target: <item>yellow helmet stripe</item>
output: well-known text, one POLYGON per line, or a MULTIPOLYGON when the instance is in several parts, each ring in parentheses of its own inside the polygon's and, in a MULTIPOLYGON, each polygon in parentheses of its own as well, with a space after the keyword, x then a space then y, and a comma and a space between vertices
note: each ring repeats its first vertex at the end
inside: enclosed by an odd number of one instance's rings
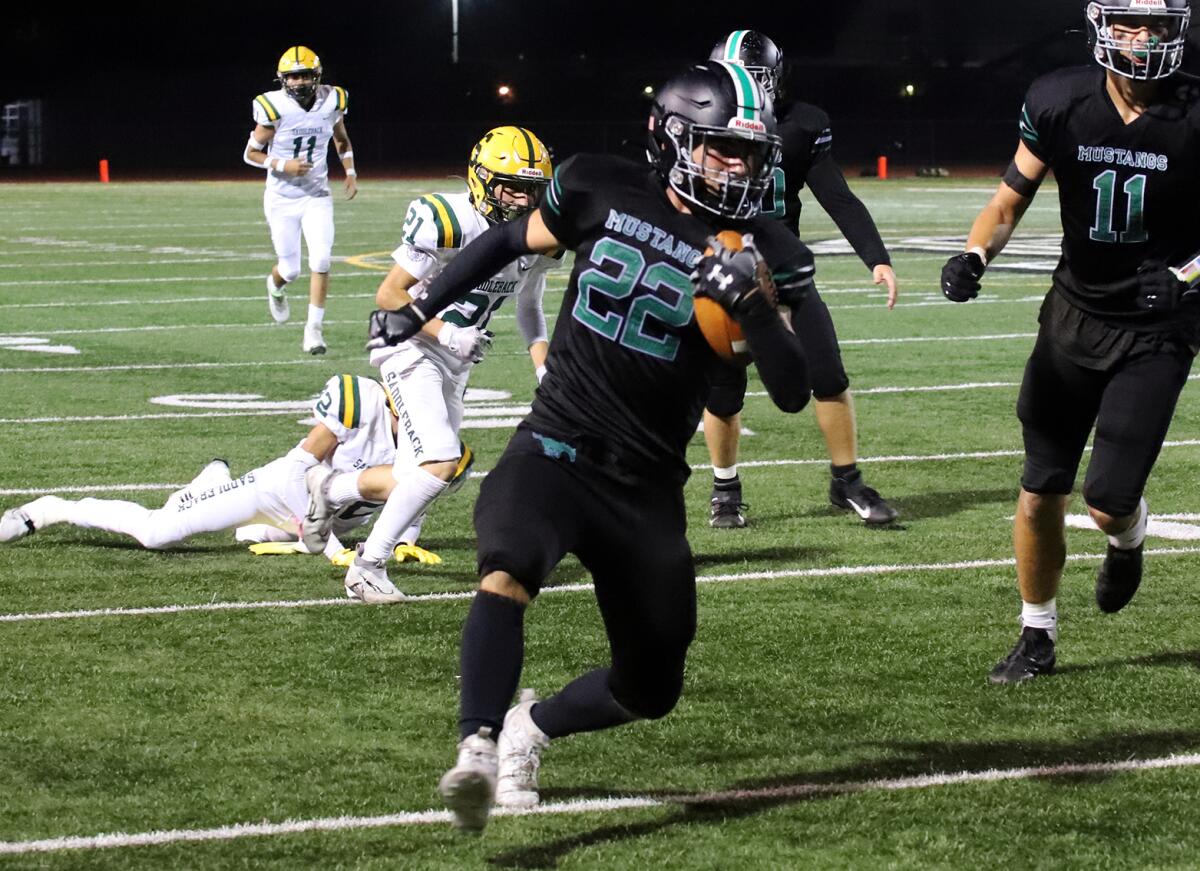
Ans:
POLYGON ((255 99, 266 113, 269 120, 273 122, 279 120, 280 114, 266 96, 265 94, 260 94, 255 99))
POLYGON ((348 101, 345 89, 339 86, 335 86, 335 90, 337 97, 337 110, 345 112, 348 101))
POLYGON ((358 381, 353 375, 342 375, 342 387, 339 405, 339 417, 342 425, 348 429, 359 427, 361 402, 358 381))

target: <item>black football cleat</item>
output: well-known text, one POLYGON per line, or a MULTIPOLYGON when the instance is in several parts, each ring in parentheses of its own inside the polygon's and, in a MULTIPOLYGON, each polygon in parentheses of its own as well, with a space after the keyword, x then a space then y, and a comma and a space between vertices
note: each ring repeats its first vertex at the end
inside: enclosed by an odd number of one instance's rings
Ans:
POLYGON ((741 487, 723 490, 714 488, 710 504, 710 526, 714 528, 729 529, 744 528, 747 524, 745 510, 748 506, 742 501, 742 494, 741 487))
POLYGON ((1053 674, 1056 662, 1055 643, 1047 630, 1033 627, 1024 627, 1017 643, 1010 653, 994 667, 989 675, 989 682, 995 684, 1017 683, 1026 681, 1043 674, 1053 674))
POLYGON ((854 511, 868 525, 884 525, 894 522, 898 516, 898 512, 887 503, 876 490, 865 485, 860 472, 856 470, 847 477, 835 477, 831 479, 829 495, 830 501, 835 507, 854 511))
POLYGON ((1116 613, 1129 603, 1138 589, 1142 578, 1144 543, 1132 549, 1118 549, 1109 544, 1105 558, 1098 572, 1095 589, 1096 603, 1103 613, 1116 613))

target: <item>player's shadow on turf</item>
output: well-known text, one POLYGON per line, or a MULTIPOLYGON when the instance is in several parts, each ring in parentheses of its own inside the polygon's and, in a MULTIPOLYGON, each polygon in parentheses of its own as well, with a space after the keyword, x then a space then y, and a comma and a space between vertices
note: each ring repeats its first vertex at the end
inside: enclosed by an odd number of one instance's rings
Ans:
MULTIPOLYGON (((890 758, 824 770, 737 782, 724 790, 692 796, 660 791, 642 794, 663 800, 667 814, 663 819, 604 826, 581 834, 498 853, 488 861, 494 866, 509 868, 553 868, 574 851, 596 845, 626 841, 682 825, 723 824, 729 820, 752 816, 777 807, 871 791, 874 783, 950 773, 1035 768, 1060 769, 1064 766, 1150 758, 1195 750, 1200 743, 1200 730, 1100 735, 1071 744, 1031 741, 1006 741, 950 744, 941 742, 883 742, 873 745, 892 754, 890 758)), ((1102 782, 1118 772, 1065 772, 1040 776, 1043 782, 1074 786, 1082 782, 1102 782)), ((611 787, 588 787, 573 789, 543 789, 543 800, 610 797, 611 787)))
POLYGON ((1200 650, 1190 650, 1159 653, 1125 659, 1106 660, 1089 663, 1076 663, 1061 665, 1056 668, 1057 674, 1079 673, 1126 668, 1131 666, 1138 667, 1189 667, 1200 670, 1200 650))

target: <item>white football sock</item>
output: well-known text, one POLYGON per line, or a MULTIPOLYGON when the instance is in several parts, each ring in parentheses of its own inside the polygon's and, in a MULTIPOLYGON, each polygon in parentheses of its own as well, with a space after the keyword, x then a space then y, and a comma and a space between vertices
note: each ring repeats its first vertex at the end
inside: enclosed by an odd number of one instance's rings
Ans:
POLYGON ((1139 502, 1137 510, 1137 520, 1125 531, 1117 534, 1108 536, 1108 541, 1113 547, 1123 550, 1134 549, 1143 543, 1145 537, 1148 521, 1148 505, 1143 497, 1139 502))
POLYGON ((379 561, 390 558, 402 535, 410 526, 447 487, 449 483, 418 467, 397 476, 397 483, 380 513, 363 548, 364 559, 379 561))
POLYGON ((330 483, 329 490, 329 498, 335 508, 341 508, 353 502, 362 501, 363 497, 358 486, 359 472, 347 472, 334 475, 330 483))
POLYGON ((716 479, 723 480, 730 480, 738 476, 737 468, 736 464, 730 467, 719 467, 713 466, 714 476, 716 479))
POLYGON ((1021 622, 1023 627, 1041 628, 1048 631, 1052 639, 1057 639, 1057 616, 1056 599, 1053 598, 1044 603, 1037 604, 1022 602, 1021 622))
POLYGON ((322 327, 325 311, 324 307, 319 307, 309 303, 308 310, 307 323, 309 326, 322 327))

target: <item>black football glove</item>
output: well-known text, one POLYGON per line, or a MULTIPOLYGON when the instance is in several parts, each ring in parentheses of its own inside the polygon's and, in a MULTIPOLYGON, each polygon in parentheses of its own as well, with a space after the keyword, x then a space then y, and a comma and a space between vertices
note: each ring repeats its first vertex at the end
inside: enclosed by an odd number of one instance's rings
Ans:
POLYGON ((395 311, 376 310, 370 315, 368 341, 366 346, 368 350, 395 345, 410 338, 420 331, 426 320, 419 311, 410 303, 395 311))
POLYGON ((701 257, 692 276, 695 286, 695 295, 709 298, 718 303, 737 321, 760 312, 773 311, 775 304, 775 290, 769 269, 750 239, 744 248, 736 251, 725 247, 713 236, 707 242, 713 253, 701 257))
POLYGON ((1139 268, 1137 273, 1138 293, 1136 303, 1139 308, 1147 311, 1162 312, 1176 311, 1182 304, 1194 302, 1200 295, 1200 288, 1192 288, 1178 277, 1163 261, 1147 260, 1139 268))
POLYGON ((985 266, 980 256, 973 252, 967 252, 950 258, 943 267, 941 278, 941 290, 946 298, 955 303, 965 302, 975 298, 980 291, 980 280, 985 270, 985 266))

